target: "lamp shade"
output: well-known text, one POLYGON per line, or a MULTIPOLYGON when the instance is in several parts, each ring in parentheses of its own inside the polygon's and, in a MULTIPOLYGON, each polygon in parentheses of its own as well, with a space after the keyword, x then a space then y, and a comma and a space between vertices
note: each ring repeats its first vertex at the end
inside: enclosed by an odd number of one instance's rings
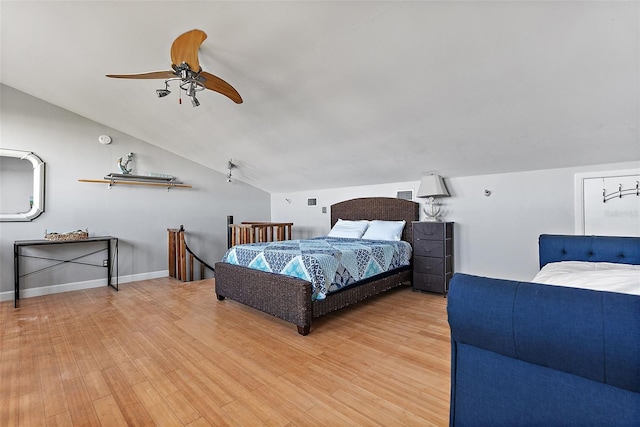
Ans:
POLYGON ((441 176, 437 175, 429 175, 423 177, 420 183, 419 189, 416 197, 424 198, 427 197, 446 197, 450 196, 441 176))

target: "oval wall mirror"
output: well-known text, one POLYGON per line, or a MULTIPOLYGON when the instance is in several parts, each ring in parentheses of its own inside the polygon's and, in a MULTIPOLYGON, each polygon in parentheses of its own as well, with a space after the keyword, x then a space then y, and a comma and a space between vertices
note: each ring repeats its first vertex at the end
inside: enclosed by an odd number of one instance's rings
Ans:
POLYGON ((31 221, 36 218, 44 211, 45 193, 45 163, 36 155, 32 152, 0 148, 0 221, 6 222, 31 221))

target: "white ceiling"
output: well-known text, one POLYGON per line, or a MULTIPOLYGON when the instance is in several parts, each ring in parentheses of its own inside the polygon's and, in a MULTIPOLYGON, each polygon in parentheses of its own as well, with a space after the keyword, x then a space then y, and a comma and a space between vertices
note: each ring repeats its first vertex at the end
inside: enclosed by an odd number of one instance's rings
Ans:
POLYGON ((112 1, 2 1, 0 82, 224 173, 229 157, 238 165, 233 177, 273 193, 416 180, 434 170, 446 177, 475 175, 640 160, 640 2, 538 1, 457 2, 405 1, 192 2, 112 1), (154 90, 163 87, 162 80, 122 80, 103 77, 108 73, 132 73, 170 69, 169 46, 179 34, 196 27, 209 34, 199 53, 201 67, 234 85, 245 101, 239 105, 209 90, 197 96, 202 106, 193 108, 187 98, 180 106, 176 92, 159 100, 154 90))

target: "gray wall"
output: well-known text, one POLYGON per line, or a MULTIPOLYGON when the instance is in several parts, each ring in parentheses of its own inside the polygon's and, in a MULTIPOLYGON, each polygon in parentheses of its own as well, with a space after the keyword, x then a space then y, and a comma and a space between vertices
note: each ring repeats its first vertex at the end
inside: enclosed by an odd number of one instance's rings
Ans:
MULTIPOLYGON (((211 170, 171 153, 8 87, 2 84, 0 110, 1 130, 0 148, 34 151, 46 164, 46 190, 45 213, 31 222, 0 222, 0 299, 13 299, 13 241, 44 238, 45 231, 63 232, 88 228, 90 235, 112 235, 120 238, 120 255, 119 274, 124 281, 165 275, 167 268, 167 229, 185 225, 188 244, 199 256, 212 263, 220 259, 226 249, 226 216, 233 215, 236 222, 247 220, 268 220, 270 216, 270 196, 265 192, 237 181, 227 184, 225 175, 211 170), (119 172, 116 159, 134 151, 134 173, 144 175, 153 172, 171 174, 194 187, 190 189, 171 189, 131 186, 116 186, 108 190, 107 184, 79 183, 78 179, 101 179, 110 172, 119 172), (99 144, 98 137, 103 134, 109 134, 114 140, 110 145, 99 144)), ((90 273, 71 268, 53 269, 25 278, 23 287, 29 296, 29 289, 103 278, 106 272, 102 269, 93 269, 90 273)), ((46 288, 38 293, 48 293, 46 288)))
MULTIPOLYGON (((449 198, 442 199, 444 220, 455 222, 454 235, 455 271, 464 273, 518 280, 531 280, 538 270, 538 236, 543 233, 558 234, 580 234, 576 228, 576 175, 606 171, 627 171, 631 169, 640 174, 640 162, 621 163, 499 174, 451 178, 445 177, 445 182, 451 194, 449 198), (484 190, 492 191, 490 197, 485 196, 484 190)), ((339 188, 290 193, 272 193, 272 221, 294 221, 294 239, 326 234, 330 229, 329 211, 331 204, 351 198, 376 196, 395 197, 397 192, 403 190, 413 190, 415 195, 419 187, 419 181, 413 181, 376 185, 339 188), (317 207, 307 207, 307 198, 317 198, 317 207), (322 207, 327 207, 327 213, 322 213, 322 207)), ((638 218, 640 206, 637 202, 633 215, 638 218)), ((637 227, 629 227, 627 234, 632 236, 637 227)), ((601 190, 596 188, 596 196, 601 196, 601 190)), ((413 199, 423 204, 423 199, 413 199)), ((610 218, 614 221, 622 218, 610 218)))

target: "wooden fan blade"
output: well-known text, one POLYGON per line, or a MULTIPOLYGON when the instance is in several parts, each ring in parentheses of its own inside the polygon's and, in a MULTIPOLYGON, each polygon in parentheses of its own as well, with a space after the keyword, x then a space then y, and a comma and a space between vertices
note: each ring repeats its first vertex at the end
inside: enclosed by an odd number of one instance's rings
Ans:
POLYGON ((226 96, 236 103, 239 104, 243 102, 243 101, 239 93, 228 83, 220 78, 209 73, 202 71, 199 76, 205 79, 202 83, 208 89, 222 94, 226 96))
POLYGON ((155 72, 141 73, 137 74, 119 75, 109 74, 105 77, 115 78, 134 79, 166 79, 176 77, 175 73, 171 71, 157 71, 155 72))
POLYGON ((198 49, 207 36, 202 30, 194 29, 181 35, 176 38, 171 47, 171 56, 172 64, 178 66, 184 62, 189 66, 192 71, 197 72, 201 69, 199 64, 198 55, 198 49))

